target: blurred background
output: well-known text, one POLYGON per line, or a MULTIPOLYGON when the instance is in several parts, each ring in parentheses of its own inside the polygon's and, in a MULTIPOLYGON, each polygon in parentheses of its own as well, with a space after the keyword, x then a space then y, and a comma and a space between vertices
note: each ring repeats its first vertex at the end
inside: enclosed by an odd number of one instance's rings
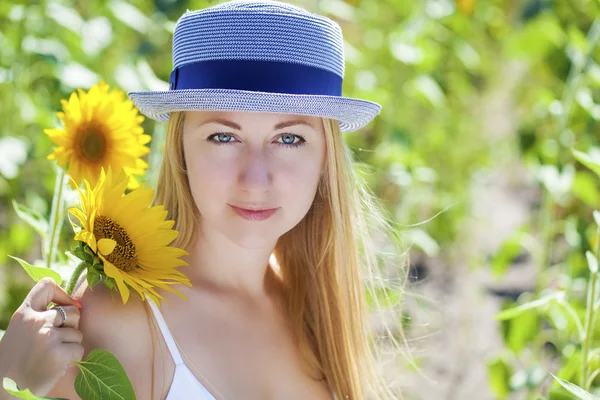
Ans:
MULTIPOLYGON (((403 300, 407 336, 420 372, 401 377, 407 399, 574 399, 555 382, 550 373, 579 384, 583 342, 574 317, 584 318, 590 273, 584 252, 594 249, 598 235, 592 212, 600 203, 600 178, 575 160, 572 147, 600 160, 600 0, 298 0, 289 2, 334 19, 342 26, 346 43, 345 96, 365 98, 382 104, 382 112, 368 127, 345 136, 372 189, 380 196, 411 245, 410 282, 403 300), (543 297, 554 290, 565 290, 570 308, 550 303, 528 309, 509 320, 497 320, 494 315, 508 307, 543 297)), ((12 314, 34 283, 9 254, 31 261, 42 258, 37 232, 18 217, 11 203, 13 199, 46 218, 49 214, 56 174, 46 157, 54 146, 42 129, 58 126, 59 102, 77 88, 87 89, 102 79, 120 90, 166 90, 171 67, 171 37, 176 21, 184 11, 207 7, 219 2, 174 0, 89 0, 37 1, 0 2, 0 329, 5 329, 12 314)), ((154 183, 165 126, 146 118, 144 130, 153 136, 148 182, 154 183)), ((592 320, 588 337, 593 350, 600 344, 600 330, 592 320)), ((600 368, 599 352, 590 352, 589 371, 600 368)), ((588 386, 593 393, 600 384, 593 375, 588 386)), ((70 228, 63 230, 63 242, 69 243, 70 228)))

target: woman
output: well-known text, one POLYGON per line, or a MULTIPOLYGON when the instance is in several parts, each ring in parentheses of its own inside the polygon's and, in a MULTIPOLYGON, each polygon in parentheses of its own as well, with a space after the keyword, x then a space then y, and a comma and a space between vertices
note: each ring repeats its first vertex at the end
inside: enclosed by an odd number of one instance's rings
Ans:
MULTIPOLYGON (((343 41, 340 27, 331 20, 290 5, 272 1, 235 1, 184 14, 177 23, 173 43, 174 66, 168 92, 134 92, 129 94, 142 114, 168 123, 164 157, 154 202, 164 205, 180 234, 174 245, 188 250, 186 273, 193 286, 178 288, 187 300, 161 290, 166 302, 159 307, 151 301, 132 300, 125 306, 113 300, 107 288, 86 290, 85 284, 75 293, 83 305, 79 323, 86 355, 93 348, 106 348, 122 362, 139 399, 332 399, 395 398, 378 373, 369 340, 364 289, 372 283, 378 267, 368 235, 372 222, 387 228, 375 202, 353 172, 351 157, 341 134, 361 128, 377 115, 381 106, 368 101, 341 97, 344 68, 343 41)), ((78 398, 73 388, 77 367, 72 366, 49 393, 50 397, 78 398)))

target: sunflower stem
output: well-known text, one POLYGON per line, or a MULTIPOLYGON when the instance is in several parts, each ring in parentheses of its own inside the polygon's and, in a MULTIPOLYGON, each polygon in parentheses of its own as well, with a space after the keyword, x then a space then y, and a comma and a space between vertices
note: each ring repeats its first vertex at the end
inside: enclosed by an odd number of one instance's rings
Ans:
POLYGON ((65 173, 63 168, 58 167, 54 193, 52 204, 52 208, 50 220, 50 234, 47 240, 46 257, 46 263, 48 268, 51 268, 54 257, 54 251, 56 247, 60 230, 59 225, 61 213, 62 201, 62 194, 63 190, 65 173))
POLYGON ((81 261, 77 266, 73 272, 70 279, 66 289, 67 294, 71 295, 82 273, 85 269, 87 266, 86 262, 82 261, 81 261))

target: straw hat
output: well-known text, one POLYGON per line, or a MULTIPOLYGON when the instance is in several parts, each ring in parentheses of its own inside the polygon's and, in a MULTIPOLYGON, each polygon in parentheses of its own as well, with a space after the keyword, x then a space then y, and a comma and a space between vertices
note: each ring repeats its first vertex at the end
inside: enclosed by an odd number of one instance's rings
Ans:
POLYGON ((188 11, 177 21, 173 38, 173 70, 170 76, 170 90, 163 91, 129 92, 130 98, 144 115, 156 120, 167 122, 171 111, 206 110, 269 112, 318 116, 337 120, 342 132, 354 131, 368 124, 382 110, 380 105, 371 101, 341 96, 344 73, 344 43, 341 29, 337 23, 328 18, 282 2, 265 0, 235 0, 196 11, 188 11))

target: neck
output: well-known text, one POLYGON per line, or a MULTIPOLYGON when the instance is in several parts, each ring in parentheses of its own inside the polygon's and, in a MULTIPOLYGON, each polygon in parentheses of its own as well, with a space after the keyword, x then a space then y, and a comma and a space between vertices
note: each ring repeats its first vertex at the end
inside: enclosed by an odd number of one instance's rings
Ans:
POLYGON ((272 262, 271 257, 275 244, 265 247, 249 249, 238 246, 219 233, 212 233, 208 235, 197 234, 198 240, 187 250, 189 254, 185 259, 190 265, 181 269, 192 282, 192 290, 197 289, 224 296, 246 300, 255 300, 259 301, 280 294, 281 286, 281 280, 277 273, 276 263, 272 262))

